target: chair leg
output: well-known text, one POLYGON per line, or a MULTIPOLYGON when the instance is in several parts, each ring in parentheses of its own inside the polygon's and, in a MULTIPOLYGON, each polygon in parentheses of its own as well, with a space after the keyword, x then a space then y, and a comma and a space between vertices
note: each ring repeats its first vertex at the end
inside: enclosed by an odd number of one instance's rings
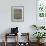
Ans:
POLYGON ((7 42, 5 41, 4 45, 5 43, 5 46, 7 46, 7 42))

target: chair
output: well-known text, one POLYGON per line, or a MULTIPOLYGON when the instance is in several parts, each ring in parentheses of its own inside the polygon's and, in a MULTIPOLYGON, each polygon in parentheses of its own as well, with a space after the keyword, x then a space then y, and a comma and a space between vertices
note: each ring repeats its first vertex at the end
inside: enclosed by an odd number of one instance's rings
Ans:
POLYGON ((19 46, 30 46, 29 37, 29 33, 21 33, 22 40, 25 39, 27 40, 25 41, 23 41, 19 43, 19 46))
POLYGON ((14 40, 17 40, 16 45, 17 46, 18 46, 18 27, 14 28, 11 28, 11 33, 5 33, 5 46, 7 46, 8 42, 7 43, 7 38, 14 37, 12 36, 17 36, 17 39, 14 40))
POLYGON ((7 38, 10 38, 12 36, 17 36, 17 38, 15 38, 17 44, 15 45, 18 46, 18 33, 17 35, 15 34, 11 35, 13 34, 6 33, 5 36, 5 46, 7 46, 8 42, 7 43, 7 38))

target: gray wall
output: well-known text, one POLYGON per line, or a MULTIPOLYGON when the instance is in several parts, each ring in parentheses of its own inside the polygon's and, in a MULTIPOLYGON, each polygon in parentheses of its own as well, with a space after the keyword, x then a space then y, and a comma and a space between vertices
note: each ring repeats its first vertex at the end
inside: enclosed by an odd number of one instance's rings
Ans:
POLYGON ((17 27, 15 26, 19 27, 19 32, 26 32, 24 33, 29 32, 30 33, 30 37, 32 37, 32 30, 30 26, 33 24, 36 24, 36 0, 0 0, 0 34, 2 34, 6 32, 10 32, 10 30, 7 30, 12 27, 17 27), (11 22, 11 6, 24 6, 24 22, 11 22))

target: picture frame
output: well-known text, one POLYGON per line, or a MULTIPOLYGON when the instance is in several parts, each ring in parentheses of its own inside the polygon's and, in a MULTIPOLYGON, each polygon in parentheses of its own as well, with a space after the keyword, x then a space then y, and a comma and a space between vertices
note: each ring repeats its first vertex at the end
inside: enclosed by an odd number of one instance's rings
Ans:
POLYGON ((14 22, 23 22, 24 20, 24 6, 12 6, 11 9, 11 21, 14 22))
POLYGON ((46 0, 45 1, 43 0, 37 0, 36 3, 36 12, 37 10, 36 14, 38 18, 38 19, 42 19, 46 18, 46 3, 45 5, 46 1, 46 0))
POLYGON ((44 1, 46 3, 46 0, 37 0, 36 3, 36 24, 39 25, 44 25, 42 26, 46 25, 45 22, 46 24, 46 4, 43 3, 44 1))

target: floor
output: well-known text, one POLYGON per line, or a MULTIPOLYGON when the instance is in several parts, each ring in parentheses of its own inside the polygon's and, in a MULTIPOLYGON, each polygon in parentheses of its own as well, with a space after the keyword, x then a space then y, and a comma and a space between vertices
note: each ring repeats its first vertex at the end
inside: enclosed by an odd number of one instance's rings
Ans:
MULTIPOLYGON (((7 46, 15 46, 15 43, 10 42, 10 44, 9 42, 7 46)), ((30 42, 30 46, 37 46, 37 44, 32 42, 31 44, 30 42)), ((0 41, 0 46, 4 46, 4 45, 3 41, 2 44, 0 41)), ((40 46, 46 46, 46 43, 43 43, 45 44, 40 46)), ((22 46, 26 46, 24 45, 19 45, 22 46)))

